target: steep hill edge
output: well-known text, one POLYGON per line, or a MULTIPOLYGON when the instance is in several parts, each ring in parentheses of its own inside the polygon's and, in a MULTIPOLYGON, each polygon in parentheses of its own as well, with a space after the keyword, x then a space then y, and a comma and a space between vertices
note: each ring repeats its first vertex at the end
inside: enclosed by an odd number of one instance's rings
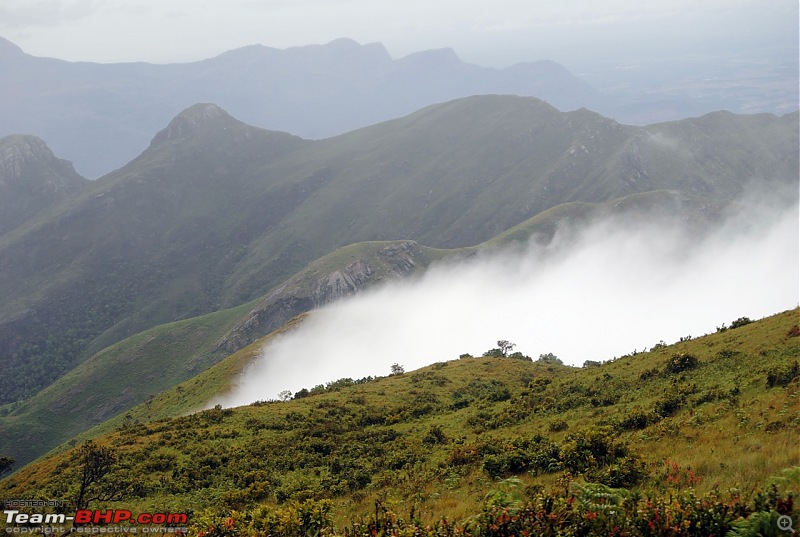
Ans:
MULTIPOLYGON (((339 381, 323 392, 285 402, 259 403, 233 409, 212 409, 179 418, 138 421, 134 416, 94 441, 117 451, 122 470, 118 478, 135 478, 140 492, 124 502, 129 508, 143 512, 151 505, 196 514, 203 509, 253 509, 257 504, 273 510, 294 500, 330 498, 339 521, 374 509, 376 499, 406 510, 412 505, 423 520, 438 520, 442 515, 463 516, 464 505, 477 512, 498 478, 517 476, 528 495, 543 489, 564 490, 564 478, 577 483, 617 483, 612 487, 636 489, 639 484, 673 495, 677 487, 699 494, 735 486, 744 490, 762 486, 767 478, 800 463, 794 444, 800 426, 798 401, 799 313, 796 309, 692 339, 581 368, 503 358, 466 358, 439 362, 419 370, 356 384, 339 381), (597 446, 604 458, 589 458, 581 446, 597 446), (254 472, 243 485, 234 479, 243 472, 254 472)), ((29 494, 33 491, 59 496, 78 475, 74 450, 51 455, 0 482, 1 493, 29 494)), ((177 401, 199 378, 154 399, 151 409, 177 401)))
MULTIPOLYGON (((602 204, 570 203, 546 211, 489 241, 474 247, 450 250, 428 248, 411 241, 374 242, 349 245, 320 258, 257 301, 229 310, 154 328, 101 351, 31 399, 18 405, 7 405, 0 420, 0 453, 7 453, 24 462, 73 437, 84 438, 80 431, 98 426, 104 431, 108 426, 100 422, 119 423, 132 407, 153 397, 194 375, 206 380, 182 387, 180 400, 192 402, 170 407, 187 411, 206 404, 221 393, 207 386, 229 386, 236 378, 213 378, 222 371, 235 376, 250 362, 239 355, 225 358, 243 349, 251 349, 244 354, 252 359, 258 354, 250 348, 264 344, 264 337, 297 325, 295 318, 343 297, 398 279, 421 275, 432 262, 456 260, 481 253, 488 255, 515 242, 548 242, 559 226, 578 227, 598 218, 631 215, 646 211, 652 218, 659 212, 675 215, 679 212, 696 221, 698 230, 717 218, 718 206, 704 199, 673 192, 652 192, 630 196, 602 204), (80 387, 89 385, 98 387, 89 399, 85 397, 80 387), (117 379, 123 369, 124 386, 120 387, 117 379), (238 365, 233 367, 226 363, 230 359, 238 365)), ((147 418, 174 416, 150 410, 148 406, 147 418)), ((134 412, 135 419, 145 419, 134 412)))

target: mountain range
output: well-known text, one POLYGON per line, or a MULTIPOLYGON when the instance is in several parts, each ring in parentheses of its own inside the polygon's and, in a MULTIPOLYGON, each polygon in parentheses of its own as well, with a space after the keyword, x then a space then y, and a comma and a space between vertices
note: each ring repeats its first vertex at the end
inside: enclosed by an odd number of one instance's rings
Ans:
POLYGON ((783 114, 798 108, 796 65, 778 73, 745 68, 734 74, 714 69, 712 81, 702 77, 705 70, 690 74, 682 73, 672 81, 636 79, 636 71, 621 82, 619 71, 606 76, 617 81, 599 91, 555 61, 540 60, 499 69, 465 63, 451 49, 425 50, 394 60, 381 43, 360 44, 348 39, 282 50, 258 45, 236 49, 202 61, 163 65, 140 63, 100 64, 35 57, 0 37, 0 72, 5 73, 0 90, 0 136, 22 133, 40 136, 56 153, 72 161, 80 173, 93 179, 118 168, 145 149, 153 132, 162 127, 178 111, 198 102, 213 102, 249 124, 313 139, 325 138, 412 113, 426 106, 476 94, 512 94, 537 97, 564 111, 586 107, 623 123, 645 124, 694 116, 722 109, 749 113, 754 110, 783 114))
POLYGON ((428 105, 474 94, 507 93, 538 96, 565 110, 594 104, 595 90, 559 65, 548 61, 520 64, 504 69, 484 68, 462 62, 451 49, 422 51, 394 61, 380 42, 363 45, 343 38, 324 45, 313 45, 283 50, 257 45, 234 50, 206 60, 183 64, 159 65, 140 63, 116 64, 76 63, 28 55, 11 42, 0 38, 0 72, 13 73, 0 88, 0 134, 29 133, 44 138, 57 153, 67 155, 81 173, 93 178, 119 167, 146 147, 150 137, 179 110, 198 102, 214 102, 250 124, 293 133, 307 138, 324 138, 407 114, 428 105))
POLYGON ((153 137, 148 148, 126 165, 95 181, 84 180, 35 138, 16 136, 1 139, 0 183, 12 204, 29 198, 30 211, 11 218, 0 238, 0 357, 4 370, 16 372, 2 378, 1 451, 25 460, 199 372, 305 311, 383 280, 410 274, 440 258, 466 255, 506 240, 548 239, 558 221, 638 208, 685 211, 700 227, 753 183, 797 186, 799 114, 743 116, 725 112, 644 127, 627 126, 585 109, 565 113, 534 97, 472 96, 431 106, 407 116, 320 141, 245 125, 215 104, 197 104, 185 109, 153 137), (81 387, 108 385, 89 397, 81 387), (136 366, 120 379, 114 375, 125 364, 136 366), (23 180, 27 190, 11 187, 23 180), (28 178, 22 170, 39 170, 28 178))

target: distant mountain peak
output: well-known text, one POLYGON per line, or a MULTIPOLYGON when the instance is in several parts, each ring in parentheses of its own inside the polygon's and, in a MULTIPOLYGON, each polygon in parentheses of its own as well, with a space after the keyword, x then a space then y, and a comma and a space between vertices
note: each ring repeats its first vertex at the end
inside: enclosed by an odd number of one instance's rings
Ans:
POLYGON ((152 140, 151 147, 157 146, 168 141, 190 137, 200 130, 210 126, 219 126, 223 127, 227 124, 238 124, 239 122, 217 105, 212 103, 198 103, 187 108, 180 113, 162 130, 152 140))
POLYGON ((462 63, 455 50, 451 48, 439 48, 413 53, 401 59, 400 61, 411 65, 437 68, 456 65, 462 63))
POLYGON ((0 139, 0 185, 13 183, 20 181, 25 169, 32 164, 39 161, 51 161, 56 159, 55 155, 43 140, 37 137, 28 135, 11 135, 0 139))
POLYGON ((74 193, 78 192, 88 184, 88 180, 77 174, 69 161, 57 158, 44 141, 35 136, 14 134, 0 138, 0 235, 11 230, 74 193))
POLYGON ((326 45, 330 47, 349 48, 354 49, 361 48, 362 45, 353 39, 345 37, 341 37, 333 40, 326 45))
POLYGON ((0 58, 12 57, 21 56, 25 54, 23 50, 18 46, 10 41, 0 36, 0 58))

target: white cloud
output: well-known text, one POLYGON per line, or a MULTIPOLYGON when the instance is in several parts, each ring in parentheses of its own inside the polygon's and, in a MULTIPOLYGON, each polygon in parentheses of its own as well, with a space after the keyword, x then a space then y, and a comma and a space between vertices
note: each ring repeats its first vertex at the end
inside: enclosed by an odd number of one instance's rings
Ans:
POLYGON ((438 361, 453 359, 466 352, 479 355, 504 338, 516 343, 518 350, 535 358, 551 351, 569 364, 580 365, 586 360, 605 360, 664 341, 675 341, 686 335, 699 336, 741 316, 757 318, 795 307, 798 301, 798 206, 776 212, 766 204, 737 215, 697 245, 677 221, 659 222, 615 219, 601 222, 576 235, 563 230, 548 247, 535 246, 462 264, 435 268, 417 282, 403 282, 347 299, 317 312, 297 331, 286 335, 263 351, 263 357, 246 372, 238 389, 222 402, 226 405, 239 405, 274 397, 285 388, 294 391, 341 378, 388 374, 391 363, 400 363, 410 370, 438 361))

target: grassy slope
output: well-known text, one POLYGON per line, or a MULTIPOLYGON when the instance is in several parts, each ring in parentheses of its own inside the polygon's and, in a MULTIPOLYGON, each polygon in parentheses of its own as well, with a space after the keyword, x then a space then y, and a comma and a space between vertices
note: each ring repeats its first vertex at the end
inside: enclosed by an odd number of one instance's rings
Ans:
MULTIPOLYGON (((494 481, 487 471, 493 461, 512 459, 522 440, 538 433, 567 450, 575 434, 601 426, 610 426, 614 440, 627 444, 645 463, 647 477, 642 486, 664 486, 664 461, 668 458, 696 472, 698 492, 735 487, 747 493, 784 468, 800 465, 796 442, 800 429, 800 387, 797 377, 785 386, 767 387, 768 373, 786 371, 800 358, 799 311, 794 309, 741 327, 614 360, 597 367, 573 368, 499 358, 477 358, 443 362, 415 371, 288 402, 242 407, 230 411, 210 410, 182 418, 130 424, 96 441, 117 449, 121 463, 139 477, 145 495, 125 500, 124 508, 184 511, 229 506, 241 508, 295 499, 333 497, 337 519, 344 521, 354 514, 372 512, 376 498, 404 513, 413 508, 426 521, 445 515, 457 518, 476 512, 494 481), (690 353, 700 361, 697 368, 672 374, 665 367, 672 356, 690 353), (667 400, 678 400, 672 415, 654 416, 667 400), (625 425, 627 419, 647 415, 650 422, 641 428, 625 425), (437 426, 444 435, 426 442, 437 426)), ((0 483, 0 495, 65 497, 78 469, 68 463, 71 453, 63 452, 26 468, 0 483)), ((544 472, 536 476, 522 472, 523 484, 555 487, 564 474, 544 472)), ((203 386, 202 375, 186 384, 184 394, 197 393, 203 386)), ((252 348, 226 364, 229 369, 243 364, 252 348)), ((175 391, 160 396, 164 407, 175 391)))
POLYGON ((103 350, 24 403, 4 406, 2 410, 5 414, 0 422, 0 451, 11 455, 21 462, 31 460, 48 449, 88 429, 182 381, 196 375, 221 359, 220 353, 215 351, 215 342, 230 329, 234 322, 246 314, 251 304, 201 317, 159 326, 141 333, 103 350))
MULTIPOLYGON (((203 406, 220 393, 219 388, 232 380, 230 364, 224 364, 203 374, 201 384, 183 385, 181 397, 176 397, 174 388, 165 400, 161 395, 138 408, 131 409, 162 391, 171 388, 210 367, 232 352, 282 325, 293 317, 319 305, 315 293, 331 274, 339 274, 351 263, 358 261, 371 267, 369 280, 361 283, 360 289, 423 270, 432 262, 505 246, 511 242, 523 242, 535 237, 547 241, 559 224, 577 226, 597 217, 623 214, 627 211, 666 211, 680 203, 685 213, 698 220, 714 218, 707 201, 673 193, 657 192, 638 194, 604 204, 570 203, 543 212, 493 239, 475 247, 449 250, 412 245, 408 251, 416 266, 400 275, 391 258, 381 254, 383 249, 398 244, 389 242, 359 243, 340 248, 310 264, 305 269, 258 301, 214 314, 156 327, 103 350, 46 389, 27 401, 0 409, 0 452, 14 457, 21 463, 26 463, 62 443, 88 437, 118 426, 129 409, 132 419, 145 421, 159 417, 173 417, 203 406), (253 326, 253 319, 265 313, 273 314, 266 326, 253 326), (90 397, 86 396, 85 386, 93 386, 90 397), (700 205, 705 212, 694 211, 693 203, 700 205), (162 401, 172 401, 163 409, 162 401)), ((242 354, 230 358, 231 363, 244 363, 242 354)), ((249 348, 245 356, 254 357, 257 352, 249 348)))
MULTIPOLYGON (((156 416, 174 416, 202 406, 219 391, 219 387, 235 377, 226 364, 214 370, 216 376, 207 387, 205 381, 187 388, 177 407, 163 409, 151 400, 155 395, 199 374, 229 355, 220 345, 230 333, 245 324, 261 306, 257 301, 204 316, 158 326, 106 348, 28 400, 0 408, 0 453, 12 456, 21 463, 25 463, 58 445, 95 426, 101 431, 117 425, 130 408, 149 400, 142 408, 147 412, 133 412, 134 419, 151 419, 156 416), (111 425, 104 425, 105 421, 116 416, 111 425)), ((363 287, 395 277, 393 266, 380 252, 394 243, 355 243, 337 250, 311 264, 283 286, 279 296, 296 298, 311 296, 317 284, 331 274, 339 272, 356 259, 372 268, 371 281, 363 283, 363 287)), ((421 271, 432 261, 449 254, 445 251, 415 246, 415 261, 421 271)), ((306 310, 302 308, 292 312, 278 323, 277 327, 306 310)))

